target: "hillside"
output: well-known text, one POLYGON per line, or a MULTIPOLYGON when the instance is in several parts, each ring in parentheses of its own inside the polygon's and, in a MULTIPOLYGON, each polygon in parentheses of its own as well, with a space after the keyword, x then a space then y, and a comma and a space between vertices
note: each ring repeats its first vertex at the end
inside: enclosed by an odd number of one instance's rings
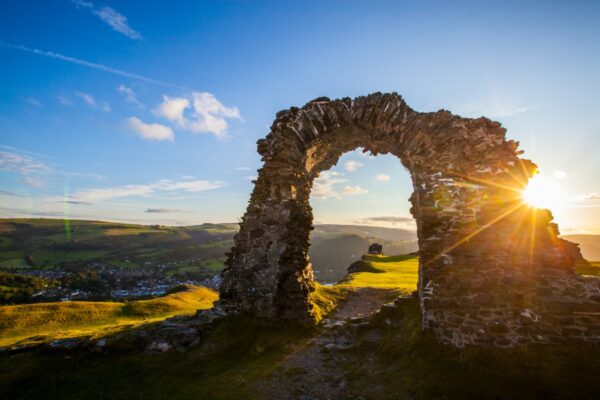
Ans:
POLYGON ((122 303, 112 302, 64 302, 29 304, 0 307, 0 346, 7 346, 21 343, 34 342, 38 343, 78 336, 98 336, 145 323, 161 320, 175 315, 192 314, 198 310, 212 307, 213 302, 218 298, 218 294, 208 288, 188 286, 177 292, 150 300, 142 300, 122 303))
POLYGON ((229 225, 208 224, 186 227, 173 227, 153 225, 140 225, 93 221, 75 220, 67 221, 51 219, 2 219, 0 225, 0 268, 11 269, 40 268, 53 267, 60 264, 70 266, 85 262, 103 262, 118 267, 133 268, 147 264, 173 263, 179 261, 190 263, 194 260, 198 266, 208 265, 212 261, 221 261, 225 248, 237 230, 229 225))
MULTIPOLYGON (((196 284, 212 277, 224 267, 225 255, 231 248, 238 224, 233 223, 213 224, 179 227, 128 224, 97 221, 46 219, 1 219, 0 224, 0 270, 11 272, 41 271, 121 270, 123 275, 135 275, 135 271, 144 271, 162 276, 168 281, 176 280, 182 282, 191 280, 196 284)), ((342 278, 348 265, 359 257, 371 242, 378 241, 384 243, 384 251, 389 254, 410 252, 416 250, 416 232, 399 229, 346 225, 317 225, 311 237, 312 243, 309 253, 318 280, 330 283, 342 278)), ((55 278, 51 273, 36 272, 37 276, 55 278)), ((120 280, 131 279, 127 276, 120 280)))
POLYGON ((327 399, 505 399, 596 399, 600 393, 598 347, 583 344, 556 346, 528 346, 512 349, 469 348, 457 349, 441 345, 429 334, 421 331, 418 300, 414 297, 403 297, 373 313, 383 302, 414 289, 417 277, 417 258, 409 256, 370 257, 354 267, 355 272, 336 286, 320 286, 314 296, 323 310, 323 323, 316 328, 237 317, 223 320, 203 343, 184 352, 173 351, 161 354, 72 353, 65 357, 63 353, 31 352, 0 357, 0 393, 11 399, 152 399, 327 399))

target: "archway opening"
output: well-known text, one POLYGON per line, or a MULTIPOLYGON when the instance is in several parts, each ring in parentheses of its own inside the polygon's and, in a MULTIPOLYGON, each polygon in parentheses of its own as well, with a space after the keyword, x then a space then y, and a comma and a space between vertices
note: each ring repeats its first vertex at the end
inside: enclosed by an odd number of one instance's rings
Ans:
POLYGON ((315 316, 318 320, 322 318, 345 319, 349 317, 363 317, 377 310, 385 303, 399 296, 412 293, 417 289, 418 273, 418 246, 416 221, 410 213, 411 205, 409 199, 414 190, 410 174, 397 157, 390 154, 373 155, 368 151, 361 147, 343 154, 331 168, 320 172, 313 182, 310 198, 314 228, 310 236, 309 258, 315 278, 315 291, 312 295, 315 316))
POLYGON ((335 166, 316 177, 311 193, 310 202, 313 212, 313 226, 309 254, 316 280, 322 284, 332 284, 345 277, 347 268, 367 252, 370 245, 375 243, 383 245, 383 255, 401 255, 418 251, 416 223, 410 212, 409 198, 412 193, 412 182, 409 174, 396 157, 389 155, 373 156, 358 149, 343 155, 335 166))

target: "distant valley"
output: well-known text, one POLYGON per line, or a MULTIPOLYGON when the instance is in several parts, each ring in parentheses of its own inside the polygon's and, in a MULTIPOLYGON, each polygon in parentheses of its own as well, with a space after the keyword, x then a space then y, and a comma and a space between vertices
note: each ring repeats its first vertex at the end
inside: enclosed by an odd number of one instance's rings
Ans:
MULTIPOLYGON (((0 301, 7 303, 48 300, 95 300, 148 298, 164 294, 172 287, 179 284, 198 284, 215 287, 219 282, 215 278, 224 267, 224 262, 238 228, 237 223, 209 224, 181 227, 126 224, 96 221, 45 219, 0 219, 0 301)), ((369 244, 375 241, 382 243, 386 254, 403 254, 417 250, 415 231, 399 229, 351 225, 324 225, 316 225, 311 237, 312 243, 309 253, 316 277, 320 282, 332 283, 344 277, 348 266, 362 256, 369 244)))

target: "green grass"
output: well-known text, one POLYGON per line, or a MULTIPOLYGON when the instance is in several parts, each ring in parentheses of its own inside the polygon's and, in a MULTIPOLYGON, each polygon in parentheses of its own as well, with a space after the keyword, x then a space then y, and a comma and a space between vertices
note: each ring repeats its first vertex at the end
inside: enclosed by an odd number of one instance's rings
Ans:
POLYGON ((14 242, 14 240, 8 237, 2 236, 0 236, 0 248, 8 248, 12 246, 14 242))
POLYGON ((391 289, 406 293, 412 293, 416 288, 418 277, 418 269, 419 261, 417 256, 409 255, 404 255, 400 256, 367 256, 365 259, 365 267, 360 272, 351 274, 343 281, 339 284, 356 288, 363 287, 369 287, 385 289, 391 289))
POLYGON ((34 263, 37 265, 41 265, 46 263, 53 265, 64 261, 65 262, 83 260, 81 261, 97 259, 111 253, 107 250, 87 250, 65 251, 41 250, 37 250, 31 253, 34 263))
POLYGON ((139 268, 139 264, 134 262, 128 261, 124 261, 114 260, 116 261, 111 261, 107 263, 111 265, 115 266, 120 268, 131 269, 139 268))
MULTIPOLYGON (((323 358, 342 373, 334 378, 347 383, 347 399, 500 399, 505 400, 538 399, 554 400, 597 399, 600 393, 599 346, 577 344, 554 346, 533 346, 510 349, 471 348, 457 349, 439 344, 431 335, 421 330, 418 300, 413 298, 405 301, 394 312, 393 319, 401 323, 393 326, 386 322, 387 318, 375 319, 374 328, 379 334, 377 341, 368 340, 373 329, 359 332, 351 349, 343 351, 343 357, 333 358, 330 351, 324 351, 323 358)), ((316 334, 315 330, 288 323, 271 323, 245 317, 234 317, 222 322, 202 345, 183 353, 173 352, 155 355, 111 353, 105 354, 78 353, 66 355, 59 353, 25 353, 0 358, 0 392, 15 400, 36 398, 70 400, 83 399, 215 399, 267 399, 263 379, 281 371, 284 360, 295 352, 303 349, 316 334)), ((289 386, 289 393, 299 399, 302 392, 300 385, 289 386)), ((327 375, 322 379, 335 379, 327 375)))
POLYGON ((223 259, 211 259, 204 262, 203 261, 203 266, 213 271, 220 271, 225 267, 223 259))
POLYGON ((233 245, 233 240, 231 239, 224 239, 222 240, 218 240, 205 243, 204 243, 198 246, 205 249, 209 248, 213 248, 232 247, 233 245))
POLYGON ((35 336, 42 336, 44 342, 59 338, 66 338, 86 335, 99 336, 128 327, 164 319, 178 314, 191 314, 200 309, 210 308, 212 304, 218 297, 217 293, 207 288, 190 286, 187 290, 148 300, 133 301, 124 303, 110 302, 84 302, 80 301, 28 304, 0 307, 0 346, 8 346, 35 336))
POLYGON ((11 250, 5 251, 3 250, 0 254, 0 261, 22 258, 25 256, 24 252, 20 250, 11 250))
POLYGON ((292 324, 277 324, 244 317, 236 317, 219 324, 203 346, 195 347, 184 353, 176 352, 155 355, 139 354, 73 354, 67 358, 59 354, 27 353, 0 359, 0 393, 7 394, 11 400, 24 399, 59 399, 63 400, 104 399, 209 399, 213 400, 236 399, 251 399, 257 396, 256 382, 275 371, 292 346, 302 345, 313 332, 303 327, 292 324))
POLYGON ((30 268, 30 266, 25 262, 24 258, 16 258, 18 259, 13 259, 2 261, 0 263, 0 269, 23 269, 30 268))
POLYGON ((589 266, 585 265, 581 265, 577 266, 576 271, 579 274, 589 276, 600 276, 600 261, 591 261, 593 262, 589 262, 589 266))
POLYGON ((341 282, 332 286, 328 286, 317 284, 314 292, 310 295, 313 306, 312 312, 316 322, 320 322, 326 315, 335 310, 338 304, 346 298, 349 292, 364 288, 372 288, 391 291, 394 295, 409 294, 417 289, 419 257, 411 255, 403 255, 401 256, 364 256, 360 270, 350 274, 341 282))
MULTIPOLYGON (((321 379, 337 379, 346 382, 346 398, 383 399, 540 399, 555 400, 600 398, 600 347, 580 343, 557 346, 528 346, 511 349, 472 348, 456 349, 439 344, 432 335, 422 331, 418 301, 413 297, 405 300, 389 315, 376 318, 370 328, 359 330, 353 340, 353 347, 343 351, 343 358, 323 349, 323 359, 342 372, 340 377, 325 376, 321 379), (390 325, 389 318, 398 323, 390 325)), ((173 352, 155 355, 116 353, 100 354, 80 353, 70 354, 33 352, 0 357, 0 393, 13 400, 39 398, 69 400, 84 399, 266 399, 263 379, 282 370, 284 360, 292 354, 306 347, 320 331, 288 323, 275 323, 241 316, 226 318, 202 344, 183 353, 173 352)), ((317 286, 312 301, 326 312, 330 312, 351 291, 369 287, 406 292, 415 289, 418 260, 413 257, 371 257, 364 268, 336 286, 317 286), (401 283, 393 285, 384 277, 389 274, 395 275, 401 283)), ((153 305, 146 304, 122 312, 128 317, 157 313, 153 305)), ((302 391, 299 385, 289 387, 289 393, 301 398, 302 391)))

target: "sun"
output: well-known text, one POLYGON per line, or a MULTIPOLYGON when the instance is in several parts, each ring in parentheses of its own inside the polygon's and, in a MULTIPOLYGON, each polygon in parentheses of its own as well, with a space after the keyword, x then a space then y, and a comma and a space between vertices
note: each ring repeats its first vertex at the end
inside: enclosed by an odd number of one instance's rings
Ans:
POLYGON ((564 203, 565 197, 558 182, 556 180, 547 178, 536 174, 529 182, 527 187, 523 190, 522 195, 523 200, 532 207, 555 210, 558 208, 564 203))

